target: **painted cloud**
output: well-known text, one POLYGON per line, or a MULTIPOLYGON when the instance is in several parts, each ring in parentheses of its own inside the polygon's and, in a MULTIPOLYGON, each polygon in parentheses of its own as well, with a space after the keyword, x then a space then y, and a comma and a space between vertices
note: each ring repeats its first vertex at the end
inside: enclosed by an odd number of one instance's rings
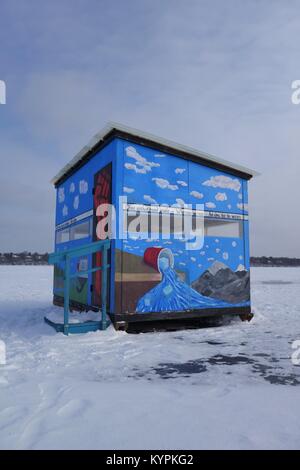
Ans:
POLYGON ((75 184, 72 182, 70 185, 69 191, 70 193, 74 193, 75 191, 75 184))
POLYGON ((176 174, 181 174, 185 172, 187 170, 183 168, 176 168, 175 171, 176 174))
POLYGON ((229 189, 236 191, 240 191, 241 185, 240 181, 236 178, 234 179, 228 176, 222 175, 219 175, 212 177, 202 183, 205 186, 212 187, 216 188, 229 189))
POLYGON ((77 196, 79 195, 75 196, 73 204, 74 209, 75 209, 77 210, 79 206, 79 196, 77 196))
POLYGON ((149 195, 144 195, 144 200, 149 203, 152 204, 158 204, 156 203, 158 202, 149 195))
POLYGON ((184 206, 185 204, 184 200, 180 198, 177 198, 176 201, 177 204, 181 206, 184 206))
POLYGON ((204 196, 203 194, 197 191, 192 191, 191 190, 190 195, 198 199, 202 199, 204 196))
POLYGON ((65 194, 64 189, 63 187, 60 187, 58 191, 58 199, 60 203, 64 202, 65 198, 65 194))
POLYGON ((227 200, 227 196, 226 193, 222 193, 220 192, 216 194, 215 197, 216 200, 222 202, 222 201, 226 201, 227 200))
POLYGON ((138 174, 146 174, 147 172, 148 171, 144 168, 138 168, 136 164, 128 163, 126 162, 124 165, 125 168, 129 170, 133 170, 138 174))
POLYGON ((170 184, 168 180, 161 178, 152 178, 152 182, 153 180, 159 188, 163 189, 178 190, 178 187, 179 186, 170 184))
POLYGON ((65 203, 62 210, 62 212, 63 216, 67 216, 68 214, 68 207, 65 203))
POLYGON ((80 194, 86 194, 88 191, 88 184, 86 180, 81 180, 79 183, 79 190, 80 194))
POLYGON ((135 170, 137 174, 138 173, 142 173, 151 172, 152 168, 154 167, 158 167, 161 165, 158 163, 148 161, 145 157, 141 156, 133 146, 127 146, 125 150, 127 156, 135 160, 135 164, 134 165, 136 168, 129 168, 125 166, 128 169, 135 169, 135 170), (136 169, 143 170, 145 170, 143 171, 136 171, 136 169))
POLYGON ((131 188, 124 186, 123 188, 123 192, 126 193, 128 193, 129 194, 134 192, 135 190, 132 188, 131 188))
POLYGON ((177 183, 179 185, 183 187, 184 187, 188 186, 186 182, 181 180, 178 180, 177 183))
POLYGON ((207 202, 206 204, 205 202, 205 206, 210 209, 216 208, 216 207, 215 203, 211 202, 207 202))

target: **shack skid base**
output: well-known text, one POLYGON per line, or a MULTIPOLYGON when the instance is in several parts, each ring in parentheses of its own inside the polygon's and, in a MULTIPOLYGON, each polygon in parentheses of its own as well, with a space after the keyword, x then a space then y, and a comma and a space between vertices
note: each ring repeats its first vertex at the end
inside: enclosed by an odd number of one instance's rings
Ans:
POLYGON ((241 320, 246 320, 250 321, 253 317, 253 313, 251 313, 251 307, 239 307, 235 308, 230 308, 208 309, 177 312, 172 312, 136 314, 109 314, 111 320, 117 330, 122 330, 131 333, 158 331, 171 331, 183 329, 211 327, 225 324, 229 322, 235 317, 240 317, 241 320))
MULTIPOLYGON (((116 330, 125 331, 129 333, 133 333, 157 331, 173 331, 185 329, 212 327, 229 323, 233 318, 238 317, 243 321, 250 321, 254 315, 251 311, 251 306, 244 307, 206 309, 185 311, 163 312, 138 314, 134 313, 116 314, 108 312, 110 319, 116 330)), ((100 322, 88 322, 77 324, 72 322, 69 327, 69 333, 81 333, 87 331, 95 331, 104 329, 111 323, 108 321, 105 327, 100 322)), ((75 311, 83 312, 92 311, 96 312, 100 310, 98 307, 81 304, 70 300, 70 312, 75 311)), ((59 332, 63 332, 65 325, 55 323, 48 319, 44 320, 59 332)), ((53 296, 53 302, 55 306, 63 306, 63 298, 58 296, 53 296)))

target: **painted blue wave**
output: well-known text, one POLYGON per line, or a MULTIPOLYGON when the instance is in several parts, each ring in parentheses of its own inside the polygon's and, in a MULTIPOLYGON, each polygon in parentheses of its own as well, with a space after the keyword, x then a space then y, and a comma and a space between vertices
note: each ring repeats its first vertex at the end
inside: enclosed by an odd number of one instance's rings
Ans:
POLYGON ((180 279, 176 272, 168 265, 164 259, 160 266, 162 274, 162 279, 160 283, 144 295, 139 301, 136 308, 137 313, 169 311, 179 311, 191 309, 195 309, 221 307, 232 307, 233 305, 218 299, 214 299, 202 295, 193 289, 180 279))

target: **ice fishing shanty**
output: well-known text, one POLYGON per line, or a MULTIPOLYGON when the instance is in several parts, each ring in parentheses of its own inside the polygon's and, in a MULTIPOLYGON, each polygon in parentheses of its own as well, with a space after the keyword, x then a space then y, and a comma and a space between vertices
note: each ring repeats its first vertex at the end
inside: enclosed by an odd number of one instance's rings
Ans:
POLYGON ((64 325, 45 320, 59 331, 74 333, 106 328, 110 321, 118 328, 130 329, 163 323, 170 327, 193 324, 205 320, 235 315, 247 320, 251 317, 248 200, 248 182, 256 172, 185 146, 112 122, 93 138, 52 180, 57 192, 56 206, 55 251, 48 259, 54 265, 54 304, 64 306, 64 325), (185 240, 178 235, 178 221, 184 213, 189 213, 192 225, 202 220, 203 243, 197 249, 188 249, 185 240), (110 214, 108 209, 101 211, 103 204, 112 205, 116 215, 113 237, 110 228, 109 237, 105 240, 99 229, 110 214), (72 310, 100 312, 97 320, 79 323, 70 323, 72 310), (163 227, 166 216, 170 227, 170 235, 165 238, 163 227))

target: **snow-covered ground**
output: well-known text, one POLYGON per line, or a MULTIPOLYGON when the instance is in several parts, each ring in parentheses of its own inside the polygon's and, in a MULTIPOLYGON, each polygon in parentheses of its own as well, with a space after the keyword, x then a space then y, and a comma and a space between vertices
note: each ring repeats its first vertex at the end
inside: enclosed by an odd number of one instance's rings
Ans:
POLYGON ((293 341, 300 338, 300 268, 252 268, 252 301, 256 314, 251 323, 236 321, 228 326, 207 329, 133 335, 117 332, 111 327, 106 331, 66 337, 56 333, 43 322, 43 315, 56 314, 62 310, 51 306, 52 267, 0 266, 0 339, 6 343, 7 363, 0 366, 0 448, 21 449, 56 448, 78 448, 119 449, 136 448, 187 449, 216 448, 229 449, 278 448, 283 449, 300 448, 300 409, 299 404, 300 366, 293 365, 291 359, 293 341))

